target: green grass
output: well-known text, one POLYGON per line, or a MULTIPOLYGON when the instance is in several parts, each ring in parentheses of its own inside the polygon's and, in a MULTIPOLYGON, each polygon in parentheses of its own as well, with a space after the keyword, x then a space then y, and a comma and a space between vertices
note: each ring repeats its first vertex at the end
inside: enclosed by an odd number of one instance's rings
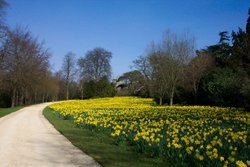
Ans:
POLYGON ((2 117, 16 111, 22 108, 24 107, 22 107, 18 106, 20 107, 6 108, 0 108, 0 117, 2 117))
POLYGON ((109 136, 109 135, 99 131, 93 130, 93 131, 86 129, 76 127, 76 126, 72 120, 64 120, 59 117, 58 113, 47 108, 42 112, 48 120, 53 124, 56 129, 72 142, 72 144, 79 148, 84 152, 92 157, 104 167, 161 167, 172 166, 169 163, 159 158, 150 158, 143 154, 136 153, 131 146, 125 145, 127 144, 122 144, 116 145, 114 139, 109 136))

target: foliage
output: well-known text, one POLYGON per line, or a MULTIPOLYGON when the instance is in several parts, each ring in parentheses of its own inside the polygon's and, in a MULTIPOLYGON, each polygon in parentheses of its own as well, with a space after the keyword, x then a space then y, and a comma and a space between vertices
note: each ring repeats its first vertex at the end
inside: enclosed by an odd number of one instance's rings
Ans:
POLYGON ((51 85, 55 85, 52 81, 52 77, 49 68, 49 60, 50 54, 43 44, 37 41, 28 30, 20 27, 17 27, 16 29, 8 31, 6 38, 1 49, 1 53, 2 59, 1 63, 2 79, 2 86, 5 92, 8 92, 12 102, 12 106, 35 103, 49 100, 54 99, 55 94, 51 90, 51 85))
POLYGON ((248 78, 244 80, 241 90, 241 93, 243 97, 242 101, 243 105, 245 108, 246 109, 249 111, 250 111, 250 102, 249 104, 250 98, 250 79, 248 78))
POLYGON ((2 92, 1 91, 0 98, 0 106, 4 108, 12 107, 11 106, 11 99, 8 93, 2 92))
POLYGON ((64 98, 68 100, 70 95, 69 89, 71 81, 72 83, 76 74, 76 69, 75 64, 76 66, 75 54, 71 52, 68 52, 64 57, 63 61, 62 70, 63 78, 65 82, 66 92, 66 98, 64 98))
POLYGON ((220 36, 219 43, 214 45, 208 46, 206 50, 202 50, 204 51, 211 55, 213 55, 217 64, 218 67, 227 67, 229 64, 231 52, 231 46, 229 44, 230 37, 228 36, 228 32, 224 31, 225 32, 220 32, 219 35, 220 36))
POLYGON ((136 60, 134 62, 136 68, 144 75, 145 79, 145 87, 150 91, 150 95, 156 99, 159 99, 159 104, 162 105, 163 98, 169 98, 169 105, 173 105, 174 96, 176 92, 176 88, 177 88, 183 77, 184 72, 184 68, 187 64, 189 60, 194 54, 194 38, 190 34, 186 33, 178 34, 174 33, 167 29, 164 34, 163 39, 158 45, 153 43, 146 56, 141 56, 136 60))
POLYGON ((104 77, 110 79, 111 75, 111 68, 110 61, 112 57, 112 53, 102 48, 96 48, 86 53, 85 57, 79 59, 78 61, 78 65, 80 69, 81 73, 81 78, 85 80, 93 80, 97 81, 104 77))
POLYGON ((211 73, 206 84, 206 88, 208 93, 209 98, 217 105, 224 106, 240 106, 242 100, 242 96, 240 92, 240 90, 242 86, 243 80, 242 74, 238 73, 240 72, 235 72, 231 69, 227 68, 218 68, 211 73))
POLYGON ((232 49, 232 53, 231 64, 232 68, 236 69, 243 68, 248 74, 250 77, 250 34, 248 34, 241 29, 239 28, 238 32, 232 32, 232 42, 233 44, 232 49))
POLYGON ((83 98, 89 98, 106 97, 112 97, 116 94, 114 86, 111 84, 109 82, 107 78, 102 78, 101 80, 97 81, 91 80, 84 83, 83 88, 83 98))
POLYGON ((250 157, 249 139, 250 125, 250 114, 233 108, 206 107, 200 106, 175 106, 170 107, 154 106, 152 99, 143 99, 130 97, 116 98, 108 98, 77 101, 70 101, 58 103, 48 106, 52 109, 59 112, 62 117, 67 118, 70 116, 79 127, 89 129, 102 131, 110 134, 115 140, 117 145, 127 143, 134 147, 137 152, 145 154, 152 157, 160 157, 173 164, 179 163, 190 166, 215 166, 245 164, 249 163, 250 157))
POLYGON ((140 71, 136 70, 135 70, 124 73, 122 76, 121 76, 118 78, 116 87, 120 89, 118 92, 119 94, 123 94, 126 90, 127 91, 126 95, 129 96, 138 96, 143 97, 147 96, 148 93, 145 87, 145 79, 143 75, 140 71))
POLYGON ((215 66, 215 61, 213 57, 207 53, 197 51, 197 56, 192 59, 189 63, 185 70, 185 76, 183 84, 185 84, 184 87, 188 92, 192 92, 192 93, 194 97, 194 104, 197 104, 198 100, 198 95, 201 82, 203 77, 209 73, 215 66))

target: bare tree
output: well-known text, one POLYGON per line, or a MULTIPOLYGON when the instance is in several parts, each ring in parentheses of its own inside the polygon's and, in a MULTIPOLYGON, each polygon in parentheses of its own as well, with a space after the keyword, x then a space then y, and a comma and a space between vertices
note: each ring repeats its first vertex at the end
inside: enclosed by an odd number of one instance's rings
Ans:
POLYGON ((109 80, 111 76, 111 68, 110 61, 112 57, 112 53, 102 48, 96 48, 86 53, 86 57, 78 59, 78 65, 80 69, 81 73, 81 78, 85 80, 93 80, 97 81, 104 77, 107 77, 109 80))
MULTIPOLYGON (((7 4, 5 0, 0 0, 0 47, 2 47, 2 44, 5 38, 6 34, 7 27, 4 21, 5 13, 5 9, 7 5, 7 4)), ((4 49, 0 48, 0 87, 2 87, 3 81, 3 70, 4 72, 3 65, 3 59, 4 53, 3 55, 3 50, 4 49)))
POLYGON ((120 89, 119 94, 126 95, 137 95, 144 96, 145 94, 144 77, 141 72, 137 70, 133 70, 125 73, 121 76, 118 78, 116 88, 118 88, 120 89))
POLYGON ((152 50, 148 57, 149 59, 150 65, 152 69, 151 89, 151 93, 159 98, 161 103, 163 97, 166 96, 170 99, 169 104, 173 106, 173 101, 177 86, 182 79, 183 79, 184 71, 185 66, 187 65, 190 59, 194 54, 194 38, 189 36, 189 34, 185 33, 178 35, 168 30, 164 33, 164 37, 162 42, 160 43, 158 48, 152 50))
MULTIPOLYGON (((149 56, 149 55, 145 56, 140 56, 135 60, 133 62, 133 66, 136 70, 140 72, 143 77, 143 81, 141 81, 141 84, 140 89, 144 91, 143 96, 145 97, 149 97, 150 95, 150 84, 152 77, 152 67, 150 63, 149 56)), ((154 47, 153 46, 149 49, 152 49, 151 51, 152 53, 152 51, 154 47)))
POLYGON ((62 70, 63 75, 66 83, 66 98, 68 101, 69 97, 69 90, 70 82, 72 82, 74 78, 74 77, 76 74, 76 69, 75 64, 76 66, 75 54, 71 52, 68 52, 64 57, 63 61, 62 70))
POLYGON ((65 84, 66 86, 65 78, 63 74, 62 70, 57 71, 54 75, 54 79, 58 87, 58 91, 56 97, 57 100, 64 100, 65 98, 66 91, 65 90, 65 84))
POLYGON ((204 75, 205 75, 215 67, 215 61, 214 57, 209 54, 205 52, 198 52, 196 57, 193 58, 189 64, 186 70, 185 75, 185 86, 183 86, 189 90, 191 90, 194 96, 194 102, 197 103, 197 96, 200 83, 201 80, 204 75))
POLYGON ((3 59, 2 66, 4 70, 4 81, 5 89, 7 89, 11 92, 12 106, 27 104, 27 102, 31 102, 31 99, 35 86, 40 84, 39 83, 43 80, 42 75, 45 71, 47 71, 49 66, 48 61, 50 55, 40 42, 38 42, 37 39, 33 38, 31 34, 28 30, 20 27, 8 32, 7 37, 3 45, 2 53, 3 55, 3 59))
POLYGON ((5 23, 5 10, 8 5, 8 3, 4 0, 0 0, 0 42, 1 44, 4 40, 6 36, 6 32, 8 29, 7 25, 5 23))
POLYGON ((166 66, 166 64, 170 64, 169 60, 164 54, 159 51, 159 52, 152 53, 149 58, 150 58, 150 63, 152 67, 152 75, 150 85, 150 89, 151 95, 155 96, 155 97, 159 98, 159 104, 162 105, 162 101, 164 97, 166 97, 168 92, 169 86, 169 77, 170 75, 166 72, 168 69, 170 67, 166 66))

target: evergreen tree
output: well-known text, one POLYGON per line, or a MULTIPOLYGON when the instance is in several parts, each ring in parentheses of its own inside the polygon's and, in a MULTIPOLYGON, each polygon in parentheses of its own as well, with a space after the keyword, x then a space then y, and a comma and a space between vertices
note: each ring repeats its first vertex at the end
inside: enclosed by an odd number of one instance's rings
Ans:
POLYGON ((230 42, 230 38, 227 31, 224 31, 219 33, 220 38, 218 44, 212 45, 206 49, 202 51, 205 52, 213 56, 214 56, 217 66, 222 67, 227 67, 229 63, 229 61, 231 54, 231 47, 229 43, 230 42))
POLYGON ((249 7, 248 14, 249 15, 248 18, 246 26, 246 32, 248 35, 249 37, 250 35, 250 9, 249 7))

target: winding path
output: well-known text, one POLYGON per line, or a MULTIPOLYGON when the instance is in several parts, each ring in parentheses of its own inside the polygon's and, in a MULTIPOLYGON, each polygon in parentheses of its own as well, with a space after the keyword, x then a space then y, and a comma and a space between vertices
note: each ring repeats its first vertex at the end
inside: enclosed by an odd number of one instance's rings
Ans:
POLYGON ((16 112, 1 118, 0 119, 0 166, 7 167, 37 167, 35 166, 44 167, 69 167, 78 166, 95 167, 100 166, 90 157, 71 144, 68 140, 57 131, 54 128, 46 119, 42 114, 42 110, 50 103, 40 104, 26 107, 16 112))

